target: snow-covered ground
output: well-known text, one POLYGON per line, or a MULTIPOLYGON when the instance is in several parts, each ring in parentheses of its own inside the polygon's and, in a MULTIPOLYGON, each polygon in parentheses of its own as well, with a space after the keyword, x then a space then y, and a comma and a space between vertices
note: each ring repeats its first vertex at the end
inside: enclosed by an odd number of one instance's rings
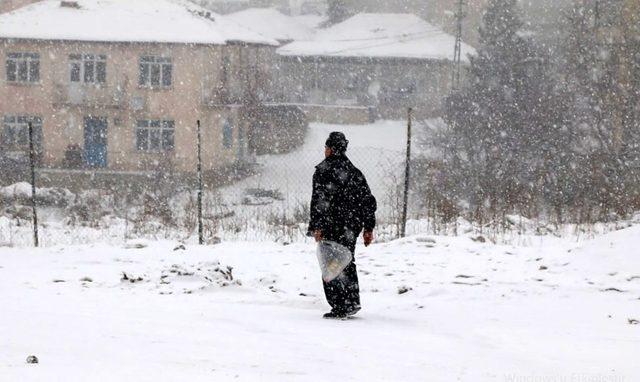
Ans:
POLYGON ((348 156, 356 166, 362 170, 379 202, 380 210, 378 216, 385 219, 393 207, 387 200, 389 192, 394 189, 403 178, 403 166, 406 156, 406 121, 379 121, 372 124, 362 125, 338 125, 315 123, 310 126, 302 146, 290 153, 281 155, 268 155, 257 157, 261 168, 260 173, 223 189, 222 194, 225 200, 233 204, 240 204, 245 195, 245 190, 255 188, 280 191, 284 200, 267 205, 245 206, 234 209, 237 214, 253 216, 270 213, 280 213, 284 211, 290 215, 297 209, 307 205, 311 199, 312 178, 315 168, 324 158, 324 147, 326 139, 332 131, 342 131, 349 141, 348 156))
POLYGON ((126 246, 101 244, 38 249, 0 248, 0 381, 197 381, 244 380, 465 381, 638 381, 640 377, 637 361, 640 342, 640 300, 640 224, 578 244, 565 238, 537 237, 525 247, 495 245, 472 236, 446 237, 421 235, 357 250, 364 311, 349 321, 324 321, 320 315, 328 309, 323 297, 313 244, 225 243, 207 248, 168 242, 133 242, 126 246), (40 364, 26 364, 28 355, 37 355, 40 364))

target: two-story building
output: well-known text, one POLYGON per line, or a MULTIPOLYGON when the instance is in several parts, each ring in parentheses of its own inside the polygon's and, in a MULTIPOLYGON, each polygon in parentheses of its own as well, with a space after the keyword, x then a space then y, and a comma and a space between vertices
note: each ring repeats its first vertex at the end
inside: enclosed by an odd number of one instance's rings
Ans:
POLYGON ((58 168, 76 167, 122 171, 150 171, 166 165, 184 173, 196 168, 196 121, 201 120, 203 165, 206 170, 216 170, 245 159, 247 146, 246 129, 251 123, 243 113, 243 107, 262 95, 260 76, 268 71, 265 66, 276 42, 198 6, 182 0, 85 0, 71 1, 45 0, 0 16, 0 56, 4 65, 0 74, 0 156, 19 156, 24 154, 28 143, 28 122, 34 127, 36 144, 43 167, 58 168))

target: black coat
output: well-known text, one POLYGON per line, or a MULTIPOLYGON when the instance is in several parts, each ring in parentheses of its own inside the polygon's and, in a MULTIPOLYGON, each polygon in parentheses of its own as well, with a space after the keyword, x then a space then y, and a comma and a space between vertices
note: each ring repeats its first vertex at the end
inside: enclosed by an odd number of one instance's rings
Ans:
POLYGON ((361 171, 355 167, 345 155, 332 155, 318 165, 313 178, 313 189, 310 212, 309 235, 313 234, 314 230, 321 230, 325 239, 335 241, 344 245, 352 246, 362 230, 372 231, 376 224, 375 214, 377 207, 376 199, 372 194, 367 182, 361 171))

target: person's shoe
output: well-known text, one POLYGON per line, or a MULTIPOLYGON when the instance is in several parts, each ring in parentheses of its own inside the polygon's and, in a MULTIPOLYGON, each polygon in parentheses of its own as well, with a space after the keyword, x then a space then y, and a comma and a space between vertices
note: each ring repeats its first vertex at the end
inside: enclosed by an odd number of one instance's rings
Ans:
POLYGON ((361 309, 361 307, 359 306, 357 306, 346 312, 347 317, 348 316, 352 316, 358 313, 361 309))
POLYGON ((324 314, 323 317, 323 318, 328 319, 344 319, 348 317, 348 314, 343 312, 334 311, 332 310, 333 311, 324 314))

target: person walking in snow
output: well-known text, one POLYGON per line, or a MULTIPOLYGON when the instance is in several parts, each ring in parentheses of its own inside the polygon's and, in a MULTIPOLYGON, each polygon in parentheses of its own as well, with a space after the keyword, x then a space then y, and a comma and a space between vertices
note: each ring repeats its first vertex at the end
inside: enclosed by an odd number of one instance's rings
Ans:
POLYGON ((352 254, 352 260, 339 277, 329 282, 323 281, 326 298, 332 309, 324 318, 342 318, 356 314, 361 309, 357 271, 354 256, 357 238, 362 231, 365 246, 370 245, 373 240, 373 233, 376 223, 375 215, 377 204, 363 173, 353 165, 346 155, 348 141, 342 132, 332 132, 325 143, 325 160, 317 165, 313 178, 313 188, 310 212, 309 235, 314 237, 317 243, 324 240, 334 242, 348 248, 352 254))

